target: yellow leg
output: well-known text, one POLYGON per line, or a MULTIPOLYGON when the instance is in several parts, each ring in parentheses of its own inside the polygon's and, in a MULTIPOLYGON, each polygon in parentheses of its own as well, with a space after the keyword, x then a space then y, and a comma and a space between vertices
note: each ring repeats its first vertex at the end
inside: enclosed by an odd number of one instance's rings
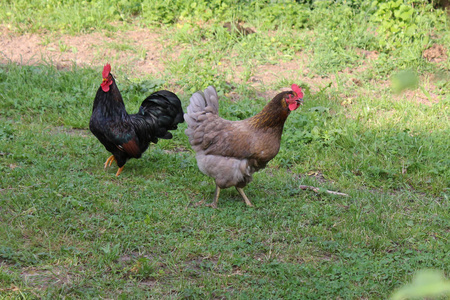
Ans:
POLYGON ((121 173, 124 167, 125 166, 123 166, 119 168, 116 174, 116 176, 119 176, 121 173))
POLYGON ((104 165, 105 170, 107 167, 111 166, 111 165, 115 160, 115 159, 114 155, 111 155, 106 161, 104 164, 104 165))
POLYGON ((209 206, 213 208, 217 208, 218 207, 217 205, 220 192, 220 188, 219 188, 216 183, 216 189, 213 202, 211 204, 207 204, 207 206, 209 206))
POLYGON ((247 197, 244 192, 242 188, 240 188, 236 187, 236 189, 240 194, 243 198, 245 202, 247 205, 248 206, 252 207, 253 206, 252 204, 247 197))

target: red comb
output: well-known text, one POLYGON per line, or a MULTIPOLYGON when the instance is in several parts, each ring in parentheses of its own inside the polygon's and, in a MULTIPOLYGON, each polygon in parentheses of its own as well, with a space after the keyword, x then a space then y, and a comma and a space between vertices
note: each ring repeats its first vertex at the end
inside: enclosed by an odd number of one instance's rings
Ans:
POLYGON ((297 95, 297 99, 302 99, 304 95, 303 94, 303 93, 301 89, 298 85, 294 84, 292 84, 291 88, 297 95))
POLYGON ((108 62, 104 67, 102 74, 103 78, 107 78, 111 70, 111 66, 108 62))

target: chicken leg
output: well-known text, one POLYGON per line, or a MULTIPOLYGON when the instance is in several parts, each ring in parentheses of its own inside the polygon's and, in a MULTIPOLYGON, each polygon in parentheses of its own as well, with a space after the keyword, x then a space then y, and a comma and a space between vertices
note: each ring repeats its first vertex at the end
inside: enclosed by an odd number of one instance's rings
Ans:
POLYGON ((249 200, 245 194, 242 188, 240 188, 236 187, 236 189, 243 198, 247 206, 253 207, 252 203, 249 200))
POLYGON ((207 206, 209 206, 213 208, 217 208, 218 198, 219 198, 220 190, 219 186, 216 183, 216 188, 214 196, 214 200, 213 201, 211 204, 207 204, 207 206))
POLYGON ((116 174, 116 177, 118 177, 122 171, 124 167, 125 166, 123 166, 119 168, 116 174))

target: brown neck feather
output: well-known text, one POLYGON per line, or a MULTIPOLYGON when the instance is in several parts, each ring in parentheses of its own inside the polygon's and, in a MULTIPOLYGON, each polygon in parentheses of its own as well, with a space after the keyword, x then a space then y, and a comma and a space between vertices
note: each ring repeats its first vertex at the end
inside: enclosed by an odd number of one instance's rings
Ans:
POLYGON ((279 94, 274 98, 263 108, 261 112, 252 117, 248 120, 251 126, 257 128, 270 128, 279 127, 283 128, 285 122, 290 113, 286 102, 284 99, 285 92, 279 94))

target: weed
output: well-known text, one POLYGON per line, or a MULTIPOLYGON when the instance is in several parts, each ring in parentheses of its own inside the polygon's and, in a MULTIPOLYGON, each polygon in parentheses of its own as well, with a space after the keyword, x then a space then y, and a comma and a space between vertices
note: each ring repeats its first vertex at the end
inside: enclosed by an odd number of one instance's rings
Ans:
POLYGON ((59 51, 63 53, 63 52, 67 52, 68 48, 67 44, 63 43, 65 42, 59 41, 58 43, 59 47, 59 51))

